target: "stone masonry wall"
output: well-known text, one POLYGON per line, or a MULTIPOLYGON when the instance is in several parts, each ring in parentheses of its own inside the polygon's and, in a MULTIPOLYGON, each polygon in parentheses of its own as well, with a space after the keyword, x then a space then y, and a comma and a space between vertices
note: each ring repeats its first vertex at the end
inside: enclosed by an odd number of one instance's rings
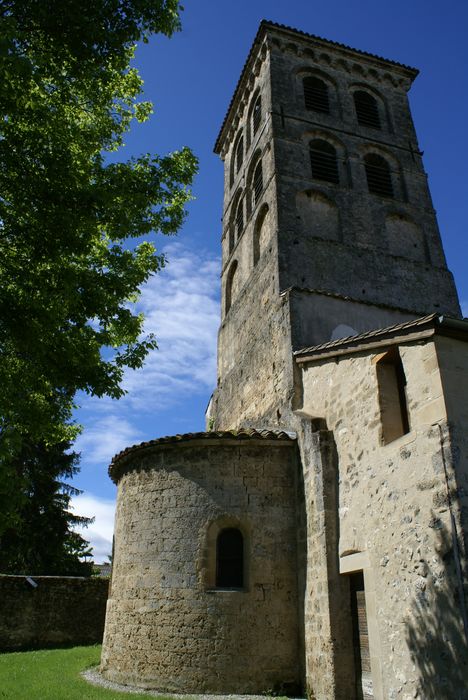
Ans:
POLYGON ((468 585, 467 557, 468 553, 468 402, 468 343, 451 338, 437 337, 436 342, 437 355, 439 364, 450 431, 448 445, 448 468, 452 469, 451 498, 459 520, 458 527, 461 533, 462 540, 461 545, 464 556, 465 574, 465 585, 468 585))
POLYGON ((25 576, 0 575, 0 651, 73 645, 101 643, 103 635, 106 604, 110 580, 99 578, 60 577, 50 576, 31 576, 32 580, 38 585, 34 587, 28 583, 25 576))
MULTIPOLYGON (((421 344, 408 344, 399 347, 405 374, 410 426, 410 432, 387 444, 383 445, 375 361, 378 351, 371 351, 311 364, 304 370, 304 391, 301 417, 323 418, 334 437, 338 463, 339 562, 342 570, 351 556, 361 556, 365 580, 372 675, 375 697, 387 700, 414 698, 463 699, 468 697, 468 674, 466 636, 463 627, 463 602, 459 584, 451 508, 448 503, 450 435, 439 366, 434 341, 421 344)), ((306 628, 306 645, 316 641, 306 628)))
POLYGON ((213 438, 137 451, 129 455, 125 473, 119 480, 112 589, 108 605, 101 669, 106 678, 163 691, 257 693, 297 686, 300 682, 298 639, 296 542, 296 453, 294 440, 240 440, 233 437, 221 441, 213 438), (223 527, 238 527, 244 535, 246 580, 243 590, 216 589, 214 580, 216 532, 223 527))
POLYGON ((416 313, 437 311, 457 316, 460 310, 452 276, 447 269, 439 232, 407 100, 410 78, 402 67, 382 65, 371 57, 358 56, 342 48, 318 46, 310 39, 272 29, 270 45, 272 121, 278 203, 280 288, 301 287, 335 292, 355 299, 398 307, 404 304, 416 313), (313 178, 308 145, 314 140, 324 140, 336 150, 339 183, 313 178), (379 154, 389 163, 394 197, 385 197, 369 192, 364 166, 364 156, 369 153, 379 154), (330 103, 330 113, 305 109, 302 80, 306 76, 315 76, 327 84, 330 103), (363 90, 377 99, 381 129, 358 125, 353 100, 354 90, 363 90))

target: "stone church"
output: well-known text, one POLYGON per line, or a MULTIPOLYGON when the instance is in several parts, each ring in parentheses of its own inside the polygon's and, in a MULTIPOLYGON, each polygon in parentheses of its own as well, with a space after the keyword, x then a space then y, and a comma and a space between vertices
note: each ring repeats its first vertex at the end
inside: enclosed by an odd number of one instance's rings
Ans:
POLYGON ((109 475, 118 485, 114 564, 101 666, 105 678, 142 687, 185 693, 306 693, 311 700, 401 699, 460 700, 468 698, 467 600, 468 490, 468 322, 462 320, 452 274, 448 271, 407 98, 417 69, 281 25, 264 21, 259 27, 214 147, 225 164, 222 245, 222 315, 218 344, 218 382, 207 412, 207 431, 157 439, 125 449, 113 459, 109 475))

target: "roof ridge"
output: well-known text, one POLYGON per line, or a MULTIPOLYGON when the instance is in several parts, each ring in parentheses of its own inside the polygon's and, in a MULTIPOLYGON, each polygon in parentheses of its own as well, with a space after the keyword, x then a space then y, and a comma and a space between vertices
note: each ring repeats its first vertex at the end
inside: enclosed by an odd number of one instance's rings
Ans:
POLYGON ((132 445, 122 450, 113 457, 108 470, 111 477, 118 462, 128 455, 139 450, 166 444, 175 444, 200 439, 210 440, 221 439, 237 439, 241 440, 256 439, 260 439, 269 440, 273 439, 295 441, 295 433, 281 429, 269 429, 241 428, 237 430, 202 431, 190 433, 178 434, 168 436, 164 436, 132 445))
POLYGON ((349 45, 322 37, 318 35, 306 32, 287 25, 269 20, 261 20, 261 26, 271 26, 276 28, 285 29, 306 37, 321 41, 325 43, 357 53, 371 58, 375 58, 386 63, 402 68, 415 74, 415 78, 419 74, 419 69, 397 61, 395 60, 386 58, 377 54, 353 47, 349 45))
POLYGON ((441 314, 433 313, 428 315, 382 328, 375 329, 354 335, 348 336, 313 346, 311 346, 295 351, 293 355, 299 357, 305 354, 318 352, 348 345, 353 345, 367 339, 379 338, 381 336, 390 335, 398 331, 405 330, 426 325, 430 325, 434 320, 445 318, 441 314))

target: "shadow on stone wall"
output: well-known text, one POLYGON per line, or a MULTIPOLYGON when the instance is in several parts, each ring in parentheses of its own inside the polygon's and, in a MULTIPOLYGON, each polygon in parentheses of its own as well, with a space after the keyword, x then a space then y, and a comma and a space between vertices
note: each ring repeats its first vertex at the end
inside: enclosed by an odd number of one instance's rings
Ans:
POLYGON ((460 586, 460 568, 457 572, 456 550, 451 530, 435 518, 436 526, 440 527, 438 534, 433 561, 429 563, 430 571, 418 580, 419 590, 415 597, 412 610, 408 612, 406 639, 418 676, 417 689, 419 694, 415 696, 424 700, 468 700, 468 649, 466 633, 464 627, 462 593, 460 586))

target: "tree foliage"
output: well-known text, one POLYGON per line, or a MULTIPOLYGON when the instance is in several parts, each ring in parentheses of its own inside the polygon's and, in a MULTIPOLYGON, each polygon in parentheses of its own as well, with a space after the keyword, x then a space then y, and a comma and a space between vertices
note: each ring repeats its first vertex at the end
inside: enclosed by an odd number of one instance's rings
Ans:
MULTIPOLYGON (((132 120, 145 121, 152 105, 140 100, 142 81, 131 63, 136 43, 156 32, 169 36, 180 27, 178 0, 0 0, 0 509, 0 533, 8 531, 11 541, 27 542, 22 520, 42 522, 37 510, 47 491, 52 515, 68 525, 73 522, 66 514, 67 492, 57 486, 58 475, 68 473, 62 445, 75 437, 78 429, 71 420, 76 392, 118 398, 123 393, 120 384, 125 367, 140 367, 148 351, 157 345, 153 336, 143 337, 143 318, 131 309, 141 284, 164 265, 164 259, 147 237, 153 232, 173 235, 183 223, 190 185, 197 168, 196 160, 187 147, 166 156, 146 155, 119 163, 115 155, 132 120), (28 510, 27 499, 36 499, 35 509, 28 510)), ((62 544, 70 551, 83 546, 67 527, 62 544)))
POLYGON ((179 6, 174 0, 1 0, 0 73, 2 119, 0 123, 0 454, 7 455, 21 447, 22 437, 49 444, 72 437, 75 429, 69 420, 77 390, 118 398, 122 393, 120 382, 125 367, 139 368, 147 352, 156 345, 153 337, 141 337, 143 319, 130 308, 142 283, 164 265, 164 258, 145 237, 152 231, 174 234, 183 222, 189 187, 196 169, 196 160, 187 148, 163 157, 146 155, 124 162, 109 162, 104 153, 117 150, 132 120, 146 120, 152 106, 138 100, 143 84, 131 62, 135 42, 156 31, 169 35, 179 28, 179 6))
POLYGON ((71 478, 77 472, 78 454, 69 451, 70 445, 66 443, 48 446, 43 443, 35 444, 23 441, 22 448, 14 460, 14 490, 23 497, 18 502, 17 518, 11 522, 0 537, 0 569, 2 573, 43 575, 81 575, 88 576, 92 574, 91 551, 85 539, 73 529, 79 525, 86 526, 91 523, 92 519, 76 515, 69 510, 71 496, 81 493, 63 480, 71 478))

